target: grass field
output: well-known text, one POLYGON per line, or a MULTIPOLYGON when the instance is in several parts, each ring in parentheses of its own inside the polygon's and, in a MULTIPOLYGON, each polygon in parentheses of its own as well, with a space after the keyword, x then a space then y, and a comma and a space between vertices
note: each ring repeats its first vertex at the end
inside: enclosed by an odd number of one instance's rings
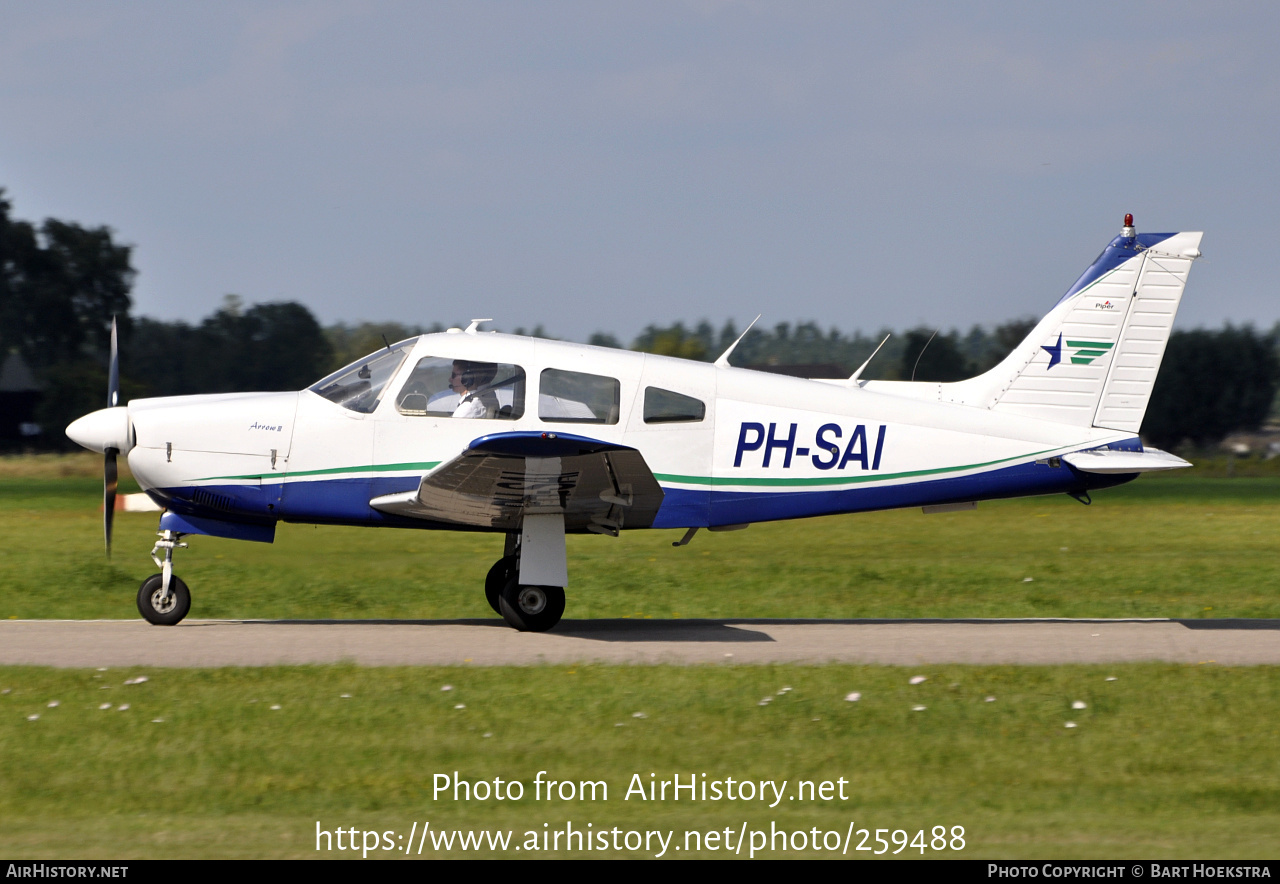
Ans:
MULTIPOLYGON (((576 536, 569 539, 570 577, 566 617, 818 617, 822 618, 969 617, 1280 617, 1280 478, 1206 478, 1192 475, 1153 476, 1096 494, 1088 508, 1065 496, 983 503, 976 511, 928 516, 910 510, 755 525, 743 532, 699 534, 687 548, 671 548, 680 531, 624 532, 623 537, 576 536)), ((501 552, 501 536, 435 532, 281 525, 274 545, 196 537, 176 556, 176 570, 193 589, 192 618, 388 618, 443 619, 493 616, 481 593, 484 574, 501 552)), ((157 522, 154 514, 117 514, 114 558, 102 554, 98 465, 90 460, 81 475, 19 475, 0 475, 0 618, 135 618, 135 588, 155 569, 148 556, 157 522)))
MULTIPOLYGON (((1280 679, 1275 668, 1153 665, 1093 667, 579 667, 362 669, 354 667, 90 671, 0 667, 0 855, 15 857, 315 857, 315 825, 404 833, 427 820, 437 829, 537 831, 565 825, 672 831, 751 828, 915 831, 964 825, 967 858, 1258 858, 1280 854, 1280 679), (632 774, 760 780, 848 781, 848 800, 700 802, 622 800, 632 774), (456 771, 469 780, 518 779, 530 790, 539 769, 558 779, 607 781, 608 801, 433 801, 432 777, 456 771)), ((743 532, 698 535, 688 548, 671 549, 678 531, 570 539, 569 617, 1280 617, 1280 477, 1226 478, 1224 469, 1156 477, 1097 494, 1091 508, 1064 497, 980 504, 978 511, 925 517, 917 510, 754 526, 743 532)), ((193 537, 177 568, 193 588, 193 617, 446 619, 491 616, 479 587, 502 542, 494 536, 282 526, 273 546, 193 537)), ((0 463, 0 617, 136 618, 135 587, 154 569, 148 558, 156 516, 119 514, 114 559, 102 557, 97 462, 75 458, 0 463)))
POLYGON ((358 669, 353 667, 263 669, 62 671, 0 668, 0 794, 0 854, 10 857, 315 856, 315 827, 407 832, 427 820, 434 830, 515 830, 518 845, 526 832, 565 826, 657 830, 784 829, 846 832, 848 826, 909 832, 964 826, 964 857, 1263 858, 1280 854, 1280 760, 1272 724, 1280 717, 1280 682, 1273 670, 1132 664, 1116 667, 612 667, 358 669), (787 780, 784 800, 660 801, 625 798, 633 773, 646 782, 705 773, 708 780, 787 780), (466 780, 520 779, 526 791, 521 801, 434 799, 434 775, 456 772, 466 780), (533 781, 540 769, 552 780, 604 780, 608 800, 535 800, 533 781), (846 800, 796 800, 797 781, 834 782, 846 779, 846 800), (123 684, 141 671, 150 678, 144 685, 123 684))

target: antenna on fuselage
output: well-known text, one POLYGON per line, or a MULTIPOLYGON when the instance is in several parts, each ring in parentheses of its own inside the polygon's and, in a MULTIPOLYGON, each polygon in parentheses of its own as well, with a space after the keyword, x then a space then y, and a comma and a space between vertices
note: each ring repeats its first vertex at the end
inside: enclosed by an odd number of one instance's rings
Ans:
POLYGON ((891 334, 887 334, 886 336, 873 352, 844 383, 848 386, 854 386, 858 380, 861 374, 888 340, 891 334))
POLYGON ((911 380, 913 382, 920 361, 924 352, 940 330, 940 327, 932 334, 921 349, 913 366, 911 380))
POLYGON ((465 333, 468 334, 474 335, 478 333, 480 323, 493 321, 492 318, 481 318, 479 319, 472 319, 470 325, 465 329, 465 333))
POLYGON ((744 331, 724 352, 714 363, 717 367, 730 367, 728 358, 735 348, 745 337, 757 321, 761 318, 762 314, 758 314, 756 318, 750 323, 744 331))

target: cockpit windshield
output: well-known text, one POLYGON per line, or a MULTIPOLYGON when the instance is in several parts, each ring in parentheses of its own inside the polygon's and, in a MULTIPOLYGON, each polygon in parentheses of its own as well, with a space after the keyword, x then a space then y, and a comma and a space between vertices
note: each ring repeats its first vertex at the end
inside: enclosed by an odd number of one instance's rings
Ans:
POLYGON ((386 384, 392 379, 417 340, 411 338, 377 351, 325 377, 308 388, 313 392, 350 410, 361 413, 371 413, 377 407, 386 384))

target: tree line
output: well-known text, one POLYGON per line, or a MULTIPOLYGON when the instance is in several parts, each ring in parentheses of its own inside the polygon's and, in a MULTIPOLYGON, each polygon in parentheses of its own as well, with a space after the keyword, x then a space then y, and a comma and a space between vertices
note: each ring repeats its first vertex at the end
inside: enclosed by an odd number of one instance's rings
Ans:
MULTIPOLYGON (((11 217, 11 206, 0 189, 0 358, 17 351, 39 380, 44 393, 36 418, 46 431, 31 443, 40 448, 69 448, 61 429, 72 419, 104 405, 110 322, 116 316, 121 336, 122 398, 259 390, 299 390, 329 372, 389 343, 426 332, 444 331, 445 325, 411 326, 395 322, 322 325, 304 305, 294 302, 247 304, 232 294, 197 324, 133 316, 130 293, 136 276, 129 246, 116 243, 108 227, 88 228, 50 218, 38 226, 11 217)), ((1143 438, 1161 447, 1210 446, 1234 431, 1255 430, 1272 414, 1280 384, 1280 322, 1270 331, 1228 325, 1222 329, 1173 332, 1142 428, 1143 438)), ((977 324, 967 331, 914 328, 901 333, 849 334, 808 322, 751 328, 734 352, 733 364, 847 377, 889 336, 862 377, 945 382, 968 378, 995 365, 1025 338, 1037 320, 1026 317, 988 329, 977 324)), ((608 332, 592 334, 587 343, 705 361, 713 360, 740 336, 742 330, 731 320, 717 328, 707 321, 695 324, 650 325, 627 345, 608 332)), ((512 332, 550 338, 542 326, 512 332)))

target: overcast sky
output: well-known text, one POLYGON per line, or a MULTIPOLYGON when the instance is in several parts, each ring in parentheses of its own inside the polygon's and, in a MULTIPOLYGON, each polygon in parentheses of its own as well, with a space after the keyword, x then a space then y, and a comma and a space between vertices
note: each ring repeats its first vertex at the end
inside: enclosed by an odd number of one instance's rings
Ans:
POLYGON ((812 320, 847 331, 998 322, 1046 312, 1133 212, 1140 230, 1205 230, 1178 326, 1280 320, 1276 288, 1280 146, 1280 5, 1265 3, 842 3, 711 0, 608 2, 68 2, 0 0, 0 180, 19 218, 107 225, 134 248, 136 314, 199 321, 233 292, 250 302, 298 300, 325 321, 395 320, 419 325, 494 316, 497 328, 534 327, 577 340, 602 329, 628 340, 648 323, 812 320))

